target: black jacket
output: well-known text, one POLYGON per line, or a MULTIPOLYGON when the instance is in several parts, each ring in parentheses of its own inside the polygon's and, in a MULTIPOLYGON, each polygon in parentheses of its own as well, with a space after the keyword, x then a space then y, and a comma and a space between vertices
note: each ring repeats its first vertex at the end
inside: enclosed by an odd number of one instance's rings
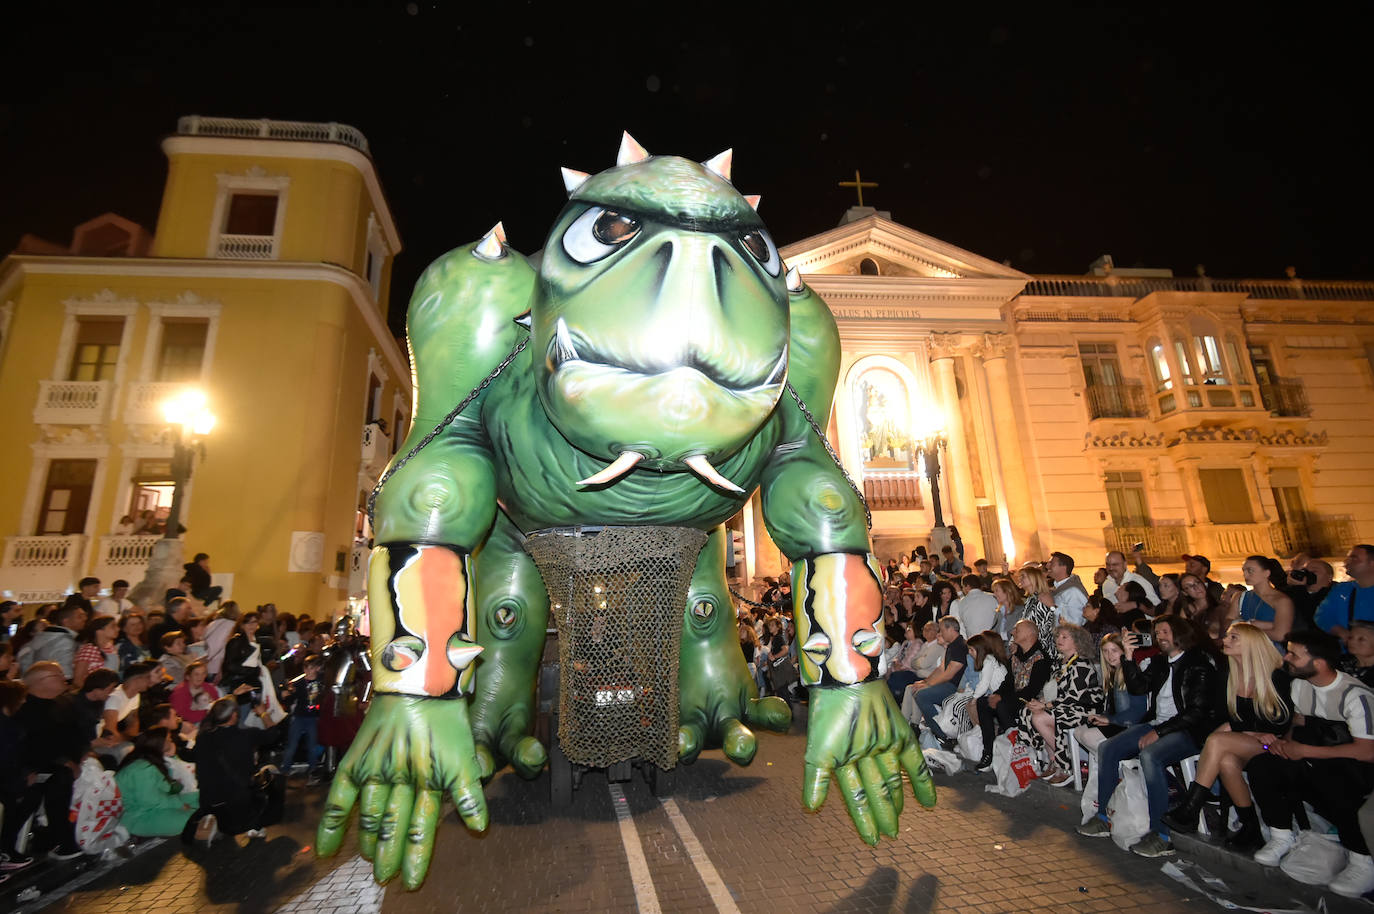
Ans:
POLYGON ((260 747, 271 744, 282 735, 284 721, 269 729, 222 727, 201 733, 194 749, 187 751, 187 756, 196 762, 201 805, 206 810, 222 804, 246 805, 250 800, 253 776, 258 769, 257 751, 260 747))
POLYGON ((252 685, 255 689, 259 687, 261 665, 265 663, 264 654, 259 641, 259 666, 244 666, 243 662, 251 656, 253 646, 243 632, 235 632, 226 645, 220 680, 223 691, 227 693, 239 685, 246 683, 252 685))
POLYGON ((1122 659, 1122 669, 1128 692, 1132 694, 1149 694, 1149 706, 1143 721, 1152 722, 1157 712, 1158 694, 1168 679, 1171 665, 1173 670, 1172 689, 1177 715, 1153 728, 1161 737, 1176 732, 1187 732, 1200 747, 1220 722, 1225 709, 1224 692, 1224 676, 1219 672, 1210 656, 1199 648, 1186 651, 1171 664, 1167 658, 1161 655, 1154 658, 1144 671, 1132 660, 1122 659))

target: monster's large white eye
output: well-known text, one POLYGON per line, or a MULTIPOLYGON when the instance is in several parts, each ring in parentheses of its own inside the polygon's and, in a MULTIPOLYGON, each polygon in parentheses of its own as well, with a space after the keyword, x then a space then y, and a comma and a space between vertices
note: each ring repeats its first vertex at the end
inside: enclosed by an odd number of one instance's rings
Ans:
POLYGON ((604 258, 631 240, 640 231, 640 223, 630 216, 595 205, 578 218, 569 226, 562 239, 564 250, 572 259, 580 263, 589 264, 604 258))
POLYGON ((756 229, 744 233, 740 239, 742 244, 761 265, 768 274, 775 277, 779 276, 781 271, 781 260, 775 244, 767 232, 761 229, 756 229))

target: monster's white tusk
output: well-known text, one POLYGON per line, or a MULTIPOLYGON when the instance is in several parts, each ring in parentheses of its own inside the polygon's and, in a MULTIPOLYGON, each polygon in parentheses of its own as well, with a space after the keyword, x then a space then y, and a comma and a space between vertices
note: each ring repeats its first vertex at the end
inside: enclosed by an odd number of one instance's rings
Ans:
POLYGON ((566 192, 571 196, 590 176, 588 173, 564 167, 561 170, 562 179, 565 185, 566 192))
POLYGON ((745 195, 745 199, 754 211, 758 210, 761 200, 761 195, 757 194, 752 194, 750 195, 745 195))
POLYGON ((503 258, 506 254, 506 239, 503 224, 498 222, 479 242, 473 249, 473 255, 486 260, 497 260, 503 258))
POLYGON ((787 270, 785 280, 788 291, 792 293, 799 293, 803 291, 803 285, 798 268, 794 267, 787 270))
POLYGON ((704 455, 695 455, 684 458, 683 463, 697 475, 709 483, 719 488, 743 495, 744 490, 720 474, 710 463, 704 455))
POLYGON ((615 480, 629 472, 638 463, 644 459, 644 454, 628 450, 622 452, 613 463, 597 473, 579 481, 578 485, 587 486, 605 484, 615 480))
POLYGON ((626 131, 623 134, 617 157, 617 167, 642 162, 650 158, 650 154, 626 131))
POLYGON ((706 168, 728 182, 731 178, 733 159, 733 149, 727 149, 702 164, 706 168))

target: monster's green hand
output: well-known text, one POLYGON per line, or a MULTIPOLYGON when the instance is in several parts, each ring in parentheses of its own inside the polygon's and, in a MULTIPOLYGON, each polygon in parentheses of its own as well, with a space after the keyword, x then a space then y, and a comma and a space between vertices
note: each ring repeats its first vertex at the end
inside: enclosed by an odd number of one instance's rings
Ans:
POLYGON ((340 765, 327 799, 317 838, 318 855, 333 855, 341 846, 353 805, 359 805, 359 848, 363 856, 373 862, 376 881, 384 884, 400 872, 406 890, 418 889, 428 870, 445 793, 451 796, 464 823, 473 830, 484 831, 489 821, 464 699, 437 699, 382 693, 373 700, 357 736, 340 765))
POLYGON ((810 689, 808 736, 803 787, 803 804, 813 812, 825 802, 832 774, 838 781, 848 812, 864 842, 877 845, 880 833, 894 838, 897 834, 897 817, 903 806, 902 770, 908 774, 917 801, 927 808, 935 806, 935 787, 916 737, 881 679, 854 685, 810 689))

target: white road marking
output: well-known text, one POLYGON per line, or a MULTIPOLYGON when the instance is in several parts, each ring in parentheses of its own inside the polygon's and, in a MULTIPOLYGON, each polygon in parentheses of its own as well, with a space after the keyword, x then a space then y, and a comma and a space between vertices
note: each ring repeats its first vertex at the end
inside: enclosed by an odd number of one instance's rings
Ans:
POLYGON ((359 914, 376 914, 380 911, 385 889, 374 881, 372 864, 359 855, 337 867, 326 876, 276 910, 276 914, 311 914, 346 902, 359 914))
POLYGON ((639 914, 662 914, 654 885, 623 790, 619 784, 613 783, 608 786, 617 819, 630 871, 639 914))
POLYGON ((662 799, 663 807, 683 843, 684 848, 702 880, 714 904, 721 914, 741 914, 732 896, 686 819, 672 798, 662 799))

